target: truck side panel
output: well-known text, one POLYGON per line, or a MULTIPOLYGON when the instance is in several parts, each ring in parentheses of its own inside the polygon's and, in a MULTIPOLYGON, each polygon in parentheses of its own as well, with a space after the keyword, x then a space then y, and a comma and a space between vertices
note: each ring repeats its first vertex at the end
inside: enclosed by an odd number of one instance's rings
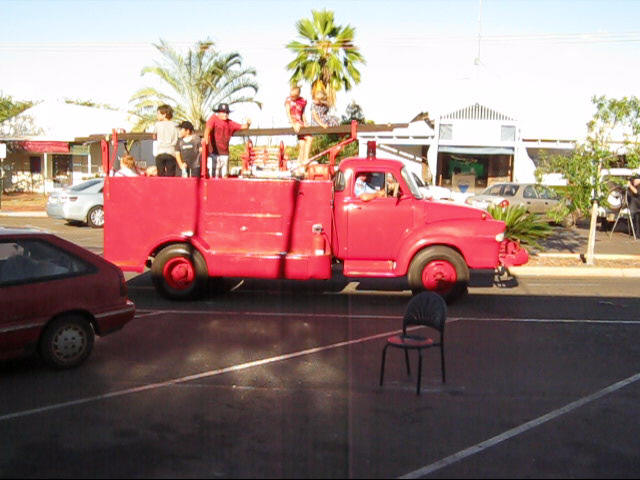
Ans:
POLYGON ((104 257, 118 265, 125 271, 142 271, 149 254, 157 245, 169 241, 186 240, 197 227, 195 214, 198 195, 198 178, 146 177, 111 177, 105 182, 104 197, 105 227, 104 232, 104 257))
POLYGON ((200 213, 201 236, 209 243, 212 262, 207 261, 211 276, 244 276, 258 278, 329 278, 331 257, 328 241, 323 256, 315 253, 312 227, 316 224, 321 224, 330 239, 331 233, 331 183, 327 181, 311 181, 227 178, 204 181, 203 201, 206 206, 200 213))
POLYGON ((323 253, 316 252, 312 225, 321 224, 325 231, 325 238, 331 238, 331 205, 332 187, 329 181, 306 181, 226 178, 220 179, 148 177, 110 177, 105 188, 105 257, 117 264, 124 270, 142 271, 147 258, 159 245, 175 242, 191 242, 203 254, 210 275, 263 278, 329 278, 331 261, 330 241, 326 240, 323 253))

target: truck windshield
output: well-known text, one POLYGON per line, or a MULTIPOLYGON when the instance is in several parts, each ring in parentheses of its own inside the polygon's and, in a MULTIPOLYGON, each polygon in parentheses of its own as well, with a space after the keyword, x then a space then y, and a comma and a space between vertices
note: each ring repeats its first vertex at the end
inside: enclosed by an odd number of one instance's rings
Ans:
POLYGON ((417 199, 422 199, 423 197, 414 179, 411 174, 407 170, 405 166, 401 171, 401 174, 406 183, 409 187, 413 196, 417 199))

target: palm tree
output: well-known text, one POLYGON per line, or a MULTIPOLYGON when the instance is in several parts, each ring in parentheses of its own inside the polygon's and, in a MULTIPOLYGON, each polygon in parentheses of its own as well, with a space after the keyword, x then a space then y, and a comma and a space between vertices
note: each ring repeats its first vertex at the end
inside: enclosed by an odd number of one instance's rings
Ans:
POLYGON ((170 104, 174 109, 174 119, 188 120, 198 129, 203 129, 207 119, 216 104, 224 102, 230 105, 242 103, 253 103, 261 107, 261 103, 254 99, 259 87, 255 81, 256 73, 255 69, 242 67, 242 58, 237 52, 223 53, 217 51, 212 41, 199 42, 183 56, 162 39, 158 44, 153 44, 163 58, 153 66, 144 67, 142 74, 152 73, 161 80, 164 88, 160 90, 150 87, 140 89, 130 99, 133 109, 132 113, 138 120, 134 130, 141 131, 156 121, 156 108, 162 104, 170 104))
POLYGON ((317 89, 325 89, 329 103, 332 107, 335 103, 335 92, 341 90, 343 86, 347 91, 360 82, 360 72, 355 66, 360 63, 365 65, 365 60, 354 43, 355 28, 349 25, 345 27, 334 25, 334 12, 326 10, 318 11, 312 10, 312 19, 301 19, 296 23, 297 31, 302 41, 292 41, 286 46, 297 55, 295 59, 287 65, 287 69, 293 71, 290 81, 294 84, 302 80, 308 80, 312 85, 313 92, 317 89))

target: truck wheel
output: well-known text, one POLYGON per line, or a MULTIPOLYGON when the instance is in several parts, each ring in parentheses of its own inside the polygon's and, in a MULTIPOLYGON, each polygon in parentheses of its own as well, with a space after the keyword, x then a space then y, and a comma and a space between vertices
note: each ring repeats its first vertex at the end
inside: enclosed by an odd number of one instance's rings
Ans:
POLYGON ((92 207, 89 211, 87 215, 87 224, 92 228, 104 228, 104 213, 103 206, 99 205, 92 207))
POLYGON ((92 351, 95 335, 90 322, 85 318, 79 315, 66 315, 51 322, 46 328, 41 338, 39 347, 41 356, 46 363, 55 368, 63 369, 76 367, 83 363, 92 351))
POLYGON ((157 291, 166 298, 173 300, 183 300, 195 298, 201 295, 207 283, 208 275, 206 264, 202 256, 193 246, 186 244, 177 244, 163 248, 155 258, 151 267, 152 280, 157 291))
POLYGON ((469 280, 469 270, 464 260, 460 254, 451 248, 442 246, 433 246, 420 251, 412 260, 409 270, 408 279, 410 287, 415 293, 424 290, 428 290, 439 293, 449 304, 466 292, 469 280))

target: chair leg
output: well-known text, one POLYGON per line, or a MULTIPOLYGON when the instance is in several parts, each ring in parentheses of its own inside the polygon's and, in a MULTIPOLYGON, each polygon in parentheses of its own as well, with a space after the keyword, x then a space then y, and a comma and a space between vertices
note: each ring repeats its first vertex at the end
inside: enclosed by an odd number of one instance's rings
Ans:
POLYGON ((388 345, 388 344, 383 348, 381 365, 380 378, 380 386, 382 386, 383 385, 384 373, 386 357, 386 353, 388 345))
POLYGON ((410 366, 408 350, 406 349, 404 349, 405 360, 408 377, 409 376, 411 375, 410 369, 410 366))
POLYGON ((422 365, 422 351, 423 350, 419 349, 418 350, 419 357, 418 370, 417 389, 416 394, 420 396, 421 386, 422 365))
POLYGON ((442 382, 446 384, 445 367, 444 347, 444 345, 441 345, 440 350, 441 348, 441 364, 442 378, 442 382))

